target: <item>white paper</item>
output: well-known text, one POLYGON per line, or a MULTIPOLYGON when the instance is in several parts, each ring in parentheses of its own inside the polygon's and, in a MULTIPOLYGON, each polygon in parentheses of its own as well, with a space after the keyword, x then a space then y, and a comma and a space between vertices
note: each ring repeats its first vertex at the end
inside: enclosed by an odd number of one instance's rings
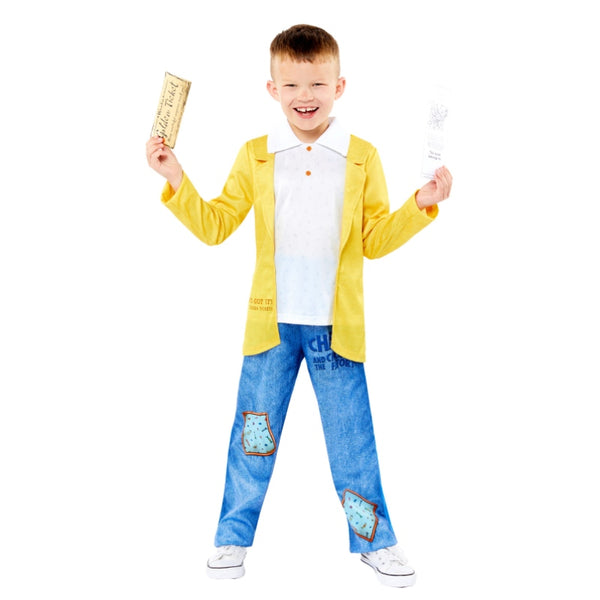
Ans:
POLYGON ((432 94, 432 98, 429 106, 428 115, 425 131, 422 161, 422 176, 428 179, 433 179, 435 170, 444 164, 446 137, 445 127, 449 111, 449 100, 450 92, 448 88, 441 86, 436 86, 432 94))

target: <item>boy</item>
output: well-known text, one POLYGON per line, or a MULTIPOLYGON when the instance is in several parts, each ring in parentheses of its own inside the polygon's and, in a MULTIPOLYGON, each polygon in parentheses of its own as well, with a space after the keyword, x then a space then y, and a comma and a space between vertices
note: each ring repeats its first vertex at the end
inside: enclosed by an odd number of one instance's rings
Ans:
POLYGON ((332 36, 320 28, 299 24, 277 35, 271 45, 271 77, 267 91, 280 104, 287 121, 269 135, 247 142, 239 153, 222 194, 210 202, 202 201, 171 150, 157 137, 147 143, 148 164, 168 179, 161 200, 191 231, 207 244, 219 244, 229 236, 254 206, 257 252, 256 267, 250 296, 236 414, 232 430, 223 503, 215 540, 218 552, 208 560, 207 572, 213 578, 234 578, 243 576, 246 549, 251 546, 272 470, 289 401, 302 359, 306 362, 319 405, 334 485, 348 519, 351 552, 361 553, 361 560, 373 568, 383 584, 402 587, 414 584, 416 574, 398 549, 383 496, 363 364, 365 357, 362 275, 363 255, 373 259, 393 251, 435 218, 438 202, 449 196, 452 178, 444 167, 397 211, 390 214, 384 177, 377 151, 365 141, 347 134, 331 113, 335 100, 343 94, 346 81, 340 74, 338 45, 332 36))

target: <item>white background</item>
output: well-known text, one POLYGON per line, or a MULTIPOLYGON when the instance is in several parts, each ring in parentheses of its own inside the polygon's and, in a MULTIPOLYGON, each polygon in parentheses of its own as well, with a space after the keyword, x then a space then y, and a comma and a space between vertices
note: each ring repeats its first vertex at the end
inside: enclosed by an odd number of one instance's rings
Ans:
POLYGON ((371 598, 403 593, 415 598, 598 598, 598 420, 594 410, 598 400, 598 110, 597 61, 600 51, 591 2, 382 2, 126 2, 58 2, 24 2, 2 9, 0 267, 0 395, 0 596, 4 599, 258 598, 296 592, 371 598), (381 586, 368 568, 347 552, 346 522, 330 479, 316 404, 303 369, 291 406, 274 476, 244 580, 214 583, 203 574, 220 506, 226 455, 241 360, 241 343, 254 254, 252 217, 220 248, 205 248, 158 201, 163 180, 146 165, 144 152, 165 70, 193 81, 176 153, 201 193, 208 198, 218 195, 240 145, 265 132, 281 111, 267 95, 268 45, 276 33, 300 21, 321 25, 339 40, 347 89, 335 112, 353 132, 375 143, 383 159, 393 209, 424 182, 419 177, 424 123, 431 85, 443 82, 452 88, 449 159, 456 186, 435 223, 395 254, 365 265, 368 341, 367 369, 386 496, 397 534, 420 577, 416 587, 401 593, 381 586))

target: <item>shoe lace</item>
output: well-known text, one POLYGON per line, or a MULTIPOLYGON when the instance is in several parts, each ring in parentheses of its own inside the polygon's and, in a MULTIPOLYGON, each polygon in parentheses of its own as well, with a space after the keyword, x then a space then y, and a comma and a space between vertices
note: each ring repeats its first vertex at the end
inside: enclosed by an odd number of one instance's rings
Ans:
POLYGON ((239 551, 239 547, 234 545, 227 545, 218 548, 216 553, 214 557, 217 560, 226 556, 233 556, 239 551))
POLYGON ((380 561, 382 565, 398 563, 402 566, 408 566, 408 560, 401 549, 394 547, 387 547, 389 548, 384 548, 374 553, 380 561))

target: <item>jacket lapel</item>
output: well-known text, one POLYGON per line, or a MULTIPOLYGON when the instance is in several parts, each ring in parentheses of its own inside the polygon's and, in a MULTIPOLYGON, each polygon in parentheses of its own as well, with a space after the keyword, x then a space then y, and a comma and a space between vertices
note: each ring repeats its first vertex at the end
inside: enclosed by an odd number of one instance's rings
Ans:
POLYGON ((275 209, 274 186, 274 154, 267 152, 267 135, 255 140, 254 145, 254 152, 256 160, 255 183, 255 197, 257 201, 255 206, 255 210, 259 210, 262 214, 264 221, 266 231, 270 238, 274 241, 274 219, 275 209))
POLYGON ((366 154, 367 146, 358 138, 351 136, 347 159, 345 188, 344 193, 344 203, 342 217, 342 227, 340 245, 340 251, 345 245, 351 232, 354 214, 362 198, 362 194, 366 177, 364 166, 366 159, 366 154))

